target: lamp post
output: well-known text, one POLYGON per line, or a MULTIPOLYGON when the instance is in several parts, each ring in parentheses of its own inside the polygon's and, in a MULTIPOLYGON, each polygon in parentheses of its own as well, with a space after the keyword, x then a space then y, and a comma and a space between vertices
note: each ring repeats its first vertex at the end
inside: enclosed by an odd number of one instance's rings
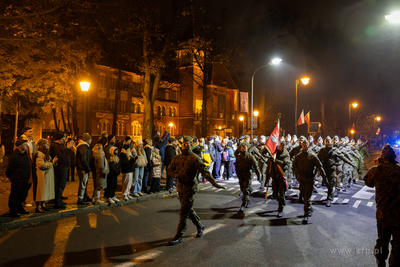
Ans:
POLYGON ((297 90, 299 83, 300 85, 300 80, 303 85, 307 85, 309 83, 310 79, 311 78, 305 77, 304 77, 300 79, 301 80, 297 79, 296 78, 295 87, 296 100, 295 103, 295 134, 297 137, 297 123, 298 125, 297 120, 297 90))
POLYGON ((173 124, 171 121, 171 124, 170 122, 168 126, 170 127, 170 133, 172 136, 172 128, 173 124))
POLYGON ((251 87, 251 140, 253 140, 253 93, 254 77, 257 71, 261 69, 262 68, 269 67, 267 66, 274 65, 278 64, 283 60, 279 58, 274 58, 273 60, 266 65, 262 66, 255 70, 252 76, 251 87))
MULTIPOLYGON (((258 118, 257 118, 259 114, 259 112, 258 111, 254 111, 253 113, 254 117, 256 117, 257 122, 256 126, 257 124, 257 128, 258 130, 258 118)), ((255 131, 257 132, 259 131, 255 131)), ((254 125, 254 122, 253 123, 254 125)))
POLYGON ((86 98, 87 98, 86 96, 90 86, 90 83, 88 82, 80 82, 81 89, 84 93, 84 114, 83 129, 83 133, 87 132, 86 131, 86 98))
POLYGON ((351 109, 352 107, 355 108, 358 106, 358 103, 355 102, 351 103, 349 105, 349 131, 348 129, 349 137, 351 133, 352 135, 351 128, 352 128, 351 125, 351 109))
POLYGON ((243 134, 244 136, 244 117, 242 116, 240 116, 239 119, 242 123, 242 127, 243 129, 242 128, 243 134))
MULTIPOLYGON (((380 122, 381 118, 380 116, 376 116, 378 117, 374 117, 374 130, 375 128, 375 121, 380 122)), ((381 135, 382 147, 383 145, 383 133, 381 128, 377 128, 379 129, 379 132, 381 135)), ((375 144, 374 142, 374 146, 375 148, 375 144)), ((377 133, 376 135, 378 135, 377 133)), ((374 139, 376 139, 375 137, 374 139)))

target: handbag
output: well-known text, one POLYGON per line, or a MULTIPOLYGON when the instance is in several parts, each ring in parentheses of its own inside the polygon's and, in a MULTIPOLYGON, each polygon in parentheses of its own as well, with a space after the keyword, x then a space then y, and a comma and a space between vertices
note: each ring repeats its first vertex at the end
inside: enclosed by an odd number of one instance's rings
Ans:
POLYGON ((136 160, 136 165, 139 167, 145 167, 147 164, 146 159, 144 155, 138 155, 138 156, 136 160))

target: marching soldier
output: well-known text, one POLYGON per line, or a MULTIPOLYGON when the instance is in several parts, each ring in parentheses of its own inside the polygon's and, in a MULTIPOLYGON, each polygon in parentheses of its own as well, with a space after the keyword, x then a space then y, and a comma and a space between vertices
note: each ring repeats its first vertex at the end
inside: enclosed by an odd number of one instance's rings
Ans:
POLYGON ((242 143, 235 152, 236 156, 236 160, 235 164, 236 172, 239 182, 240 188, 242 192, 242 204, 239 212, 243 212, 245 207, 248 208, 250 204, 251 185, 252 181, 252 167, 256 171, 258 179, 261 180, 261 174, 259 169, 258 164, 254 157, 248 151, 248 147, 242 143))
POLYGON ((317 156, 309 150, 309 144, 307 140, 303 140, 302 145, 302 149, 301 153, 297 154, 293 162, 293 168, 297 175, 297 178, 300 183, 300 193, 304 200, 304 217, 302 223, 307 225, 308 221, 308 217, 311 217, 313 210, 311 204, 311 198, 310 200, 312 194, 315 176, 314 169, 317 168, 322 176, 326 179, 326 175, 321 163, 317 156))
POLYGON ((283 209, 286 203, 285 198, 285 193, 287 189, 287 185, 286 178, 288 174, 288 167, 291 163, 289 155, 285 148, 286 142, 284 141, 280 143, 276 154, 275 163, 272 169, 272 175, 271 173, 272 180, 272 184, 273 194, 276 200, 278 201, 279 205, 277 217, 279 218, 283 216, 283 209), (278 165, 284 173, 284 177, 278 168, 278 165))
POLYGON ((363 158, 363 162, 365 162, 365 158, 368 157, 369 162, 371 162, 371 160, 367 147, 365 146, 368 141, 367 141, 363 143, 361 139, 358 139, 357 143, 358 147, 358 150, 360 154, 361 154, 363 158))
POLYGON ((199 157, 194 154, 191 149, 192 145, 192 139, 189 135, 183 138, 182 149, 182 154, 175 156, 168 167, 167 171, 168 175, 177 179, 177 189, 181 206, 180 213, 180 218, 176 235, 169 243, 171 245, 175 245, 182 242, 182 237, 187 227, 187 218, 190 218, 191 220, 197 228, 197 233, 196 237, 202 237, 205 227, 201 222, 193 207, 195 195, 198 190, 198 184, 197 173, 200 172, 214 187, 225 189, 225 188, 217 183, 216 182, 211 174, 207 171, 205 166, 202 162, 199 157))
MULTIPOLYGON (((293 162, 296 155, 300 153, 302 149, 302 142, 307 140, 306 139, 304 136, 300 136, 299 140, 294 134, 293 139, 294 140, 298 140, 298 143, 297 143, 293 145, 291 150, 289 153, 291 161, 293 162)), ((291 182, 292 187, 295 187, 298 181, 295 169, 293 168, 294 177, 293 178, 291 182)))
MULTIPOLYGON (((261 168, 260 167, 261 172, 260 187, 259 189, 264 190, 265 188, 265 183, 267 179, 267 173, 266 175, 267 167, 267 163, 264 161, 266 160, 259 160, 258 163, 261 168)), ((263 135, 262 134, 259 141, 261 141, 257 147, 261 155, 264 155, 266 151, 265 142, 266 144, 266 137, 263 135)))

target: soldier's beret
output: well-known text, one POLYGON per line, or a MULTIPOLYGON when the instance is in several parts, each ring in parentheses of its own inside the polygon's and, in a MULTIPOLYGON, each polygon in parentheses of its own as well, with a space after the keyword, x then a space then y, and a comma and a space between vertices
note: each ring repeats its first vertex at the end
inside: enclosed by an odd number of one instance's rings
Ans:
MULTIPOLYGON (((318 141, 323 141, 323 138, 320 136, 318 139, 318 141)), ((329 136, 329 138, 330 138, 330 137, 329 136)))
POLYGON ((330 136, 328 136, 324 139, 327 140, 331 141, 332 140, 330 136))
POLYGON ((249 139, 251 137, 249 135, 245 135, 244 137, 245 139, 249 139))
POLYGON ((190 136, 186 136, 182 138, 184 139, 184 141, 188 142, 192 142, 192 137, 190 136))

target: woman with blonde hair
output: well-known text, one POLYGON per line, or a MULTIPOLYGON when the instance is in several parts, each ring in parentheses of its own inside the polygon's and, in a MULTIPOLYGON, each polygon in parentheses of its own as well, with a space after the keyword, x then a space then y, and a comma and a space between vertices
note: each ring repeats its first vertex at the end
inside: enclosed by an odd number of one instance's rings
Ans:
POLYGON ((124 143, 120 153, 120 157, 122 178, 122 193, 125 200, 126 201, 131 200, 132 198, 129 194, 130 188, 131 188, 134 169, 135 165, 136 157, 133 156, 131 152, 131 145, 130 147, 131 140, 130 142, 128 138, 124 143))
POLYGON ((54 170, 53 166, 57 161, 57 157, 53 158, 53 160, 49 154, 51 152, 49 151, 50 145, 48 140, 42 138, 38 140, 37 144, 38 150, 34 156, 33 161, 33 168, 32 172, 33 176, 33 197, 36 204, 36 209, 34 210, 38 213, 44 213, 45 211, 49 211, 49 209, 45 207, 45 201, 55 198, 55 189, 54 170))
POLYGON ((135 167, 133 180, 132 185, 132 193, 134 197, 143 196, 143 193, 141 192, 142 188, 142 184, 144 173, 144 169, 147 164, 147 159, 146 154, 143 147, 143 143, 140 139, 135 142, 135 146, 134 148, 137 155, 137 158, 135 163, 135 167))
POLYGON ((95 182, 96 180, 95 185, 96 187, 94 192, 95 202, 94 204, 98 205, 100 204, 104 204, 100 197, 100 191, 103 189, 107 188, 107 176, 109 172, 109 166, 103 149, 103 145, 99 143, 98 143, 92 148, 92 153, 95 165, 96 172, 95 182))

